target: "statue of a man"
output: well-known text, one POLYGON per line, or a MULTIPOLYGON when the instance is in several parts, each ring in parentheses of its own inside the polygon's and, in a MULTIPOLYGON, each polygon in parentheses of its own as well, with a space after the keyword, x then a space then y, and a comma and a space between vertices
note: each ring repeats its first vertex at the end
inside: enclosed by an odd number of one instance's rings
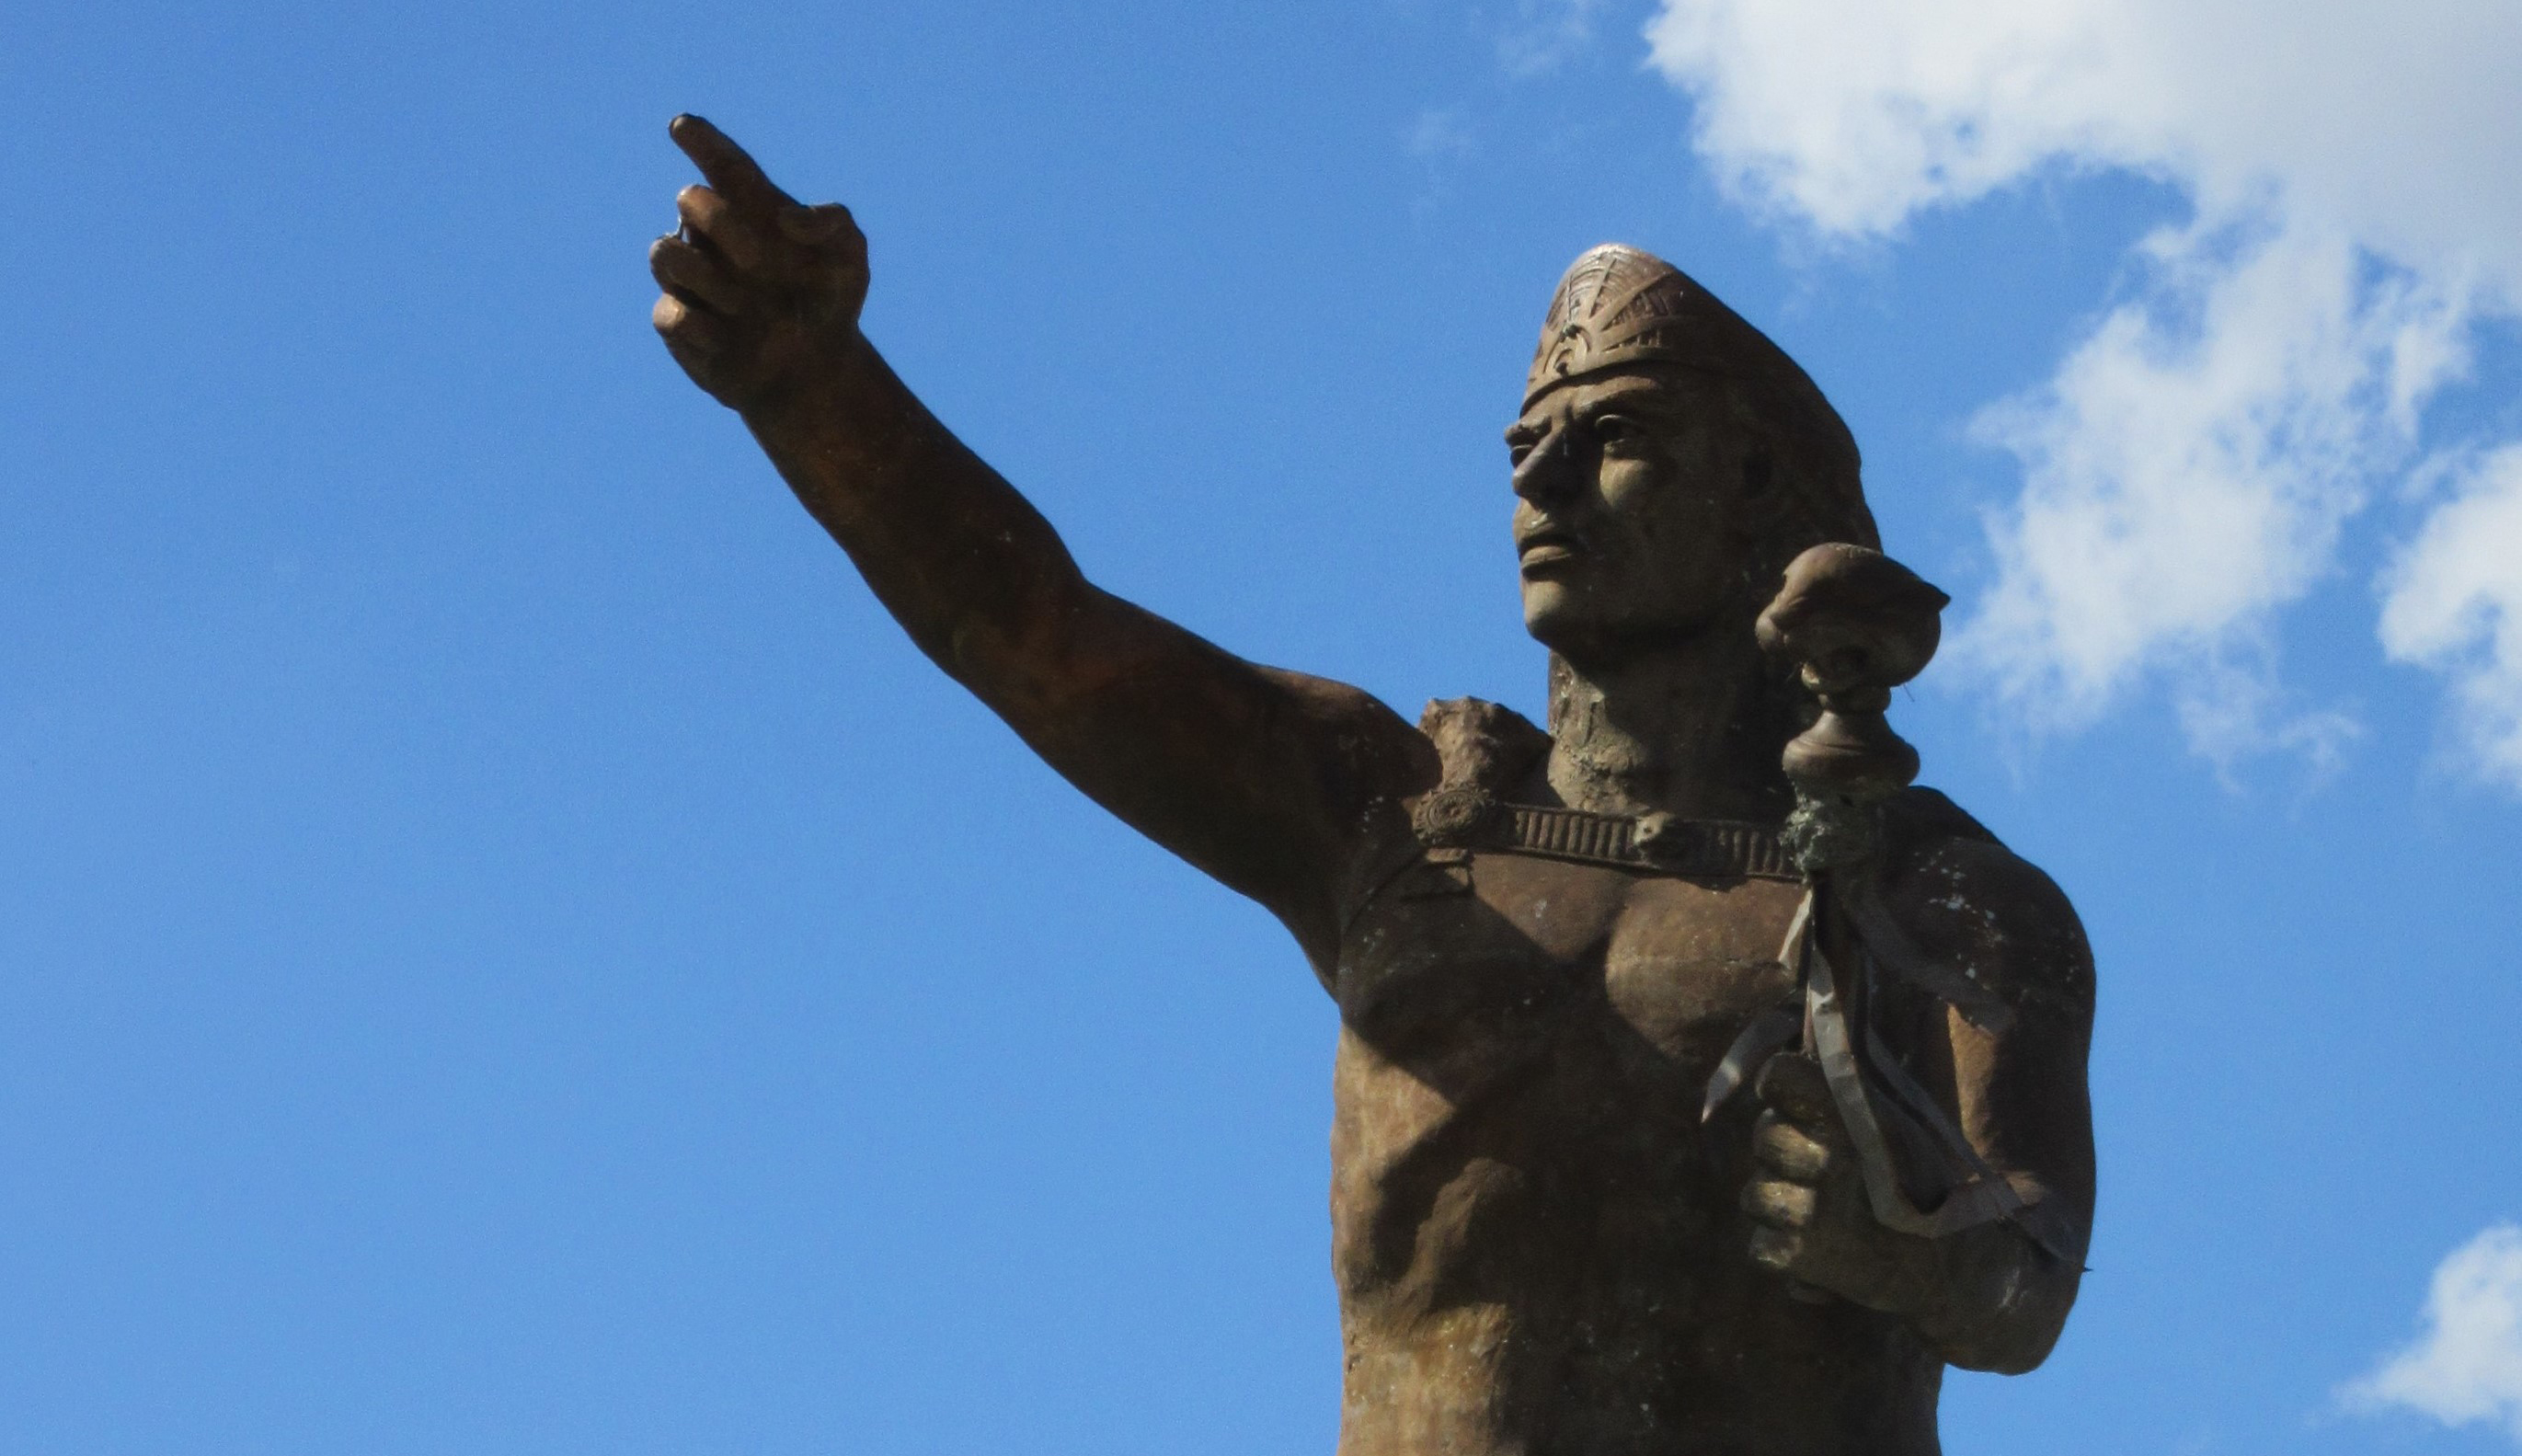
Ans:
POLYGON ((1797 803, 1780 752, 1815 720, 1810 684, 1763 654, 1753 629, 1789 562, 1819 542, 1876 544, 1849 435, 1807 377, 1765 338, 1667 264, 1621 247, 1589 252, 1560 286, 1509 445, 1524 621, 1552 655, 1547 732, 1494 704, 1435 703, 1416 728, 1359 688, 1247 662, 1086 581, 1049 524, 901 384, 857 326, 869 276, 864 238, 841 207, 798 205, 708 122, 680 117, 672 133, 708 180, 679 194, 680 230, 654 244, 655 324, 680 366, 732 409, 916 644, 1088 796, 1282 919, 1339 1007, 1331 1212, 1343 1339, 1342 1456, 1910 1456, 1933 1452, 1942 1366, 2020 1373, 2045 1358, 2076 1296, 2094 1185, 2084 1067, 2094 987, 2088 948, 2063 895, 1945 799, 1911 788, 1885 802, 1864 908, 1919 979, 1886 974, 1862 1002, 1798 1001, 1810 884, 1780 829, 1797 803))

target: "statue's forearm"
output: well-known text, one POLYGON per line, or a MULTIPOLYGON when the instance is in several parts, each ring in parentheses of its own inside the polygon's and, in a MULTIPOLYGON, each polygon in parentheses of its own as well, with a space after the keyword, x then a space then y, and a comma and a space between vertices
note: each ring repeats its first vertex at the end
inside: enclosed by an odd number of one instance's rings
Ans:
POLYGON ((1909 1305, 1916 1328, 1950 1364, 2014 1375, 2037 1367, 2055 1344, 2078 1291, 2094 1206, 2095 1166, 2085 1070, 2092 1015, 2092 962, 2075 913, 2048 878, 1989 840, 1948 839, 1913 861, 1887 900, 1921 948, 1999 997, 2011 1010, 2003 1024, 1991 1030, 1957 1010, 1943 1010, 1956 1102, 1947 1114, 1968 1135, 1985 1169, 2001 1169, 2027 1205, 2012 1220, 1981 1225, 1933 1242, 1927 1296, 1909 1305))
POLYGON ((953 435, 904 385, 871 346, 854 332, 784 388, 746 407, 746 424, 802 502, 847 552, 883 603, 921 648, 950 673, 979 689, 1004 685, 1019 663, 1038 668, 1058 652, 1036 638, 1073 620, 1090 591, 1053 529, 1017 492, 953 435))
POLYGON ((1324 909, 1322 864, 1357 812, 1354 794, 1379 792, 1379 774, 1411 772, 1406 746, 1421 741, 1378 703, 1353 689, 1261 670, 1087 582, 1051 527, 1018 493, 949 432, 863 341, 852 340, 791 374, 794 382, 747 400, 741 413, 770 458, 922 651, 1006 722, 1057 772, 1135 827, 1284 916, 1316 957, 1327 956, 1334 922, 1324 909))

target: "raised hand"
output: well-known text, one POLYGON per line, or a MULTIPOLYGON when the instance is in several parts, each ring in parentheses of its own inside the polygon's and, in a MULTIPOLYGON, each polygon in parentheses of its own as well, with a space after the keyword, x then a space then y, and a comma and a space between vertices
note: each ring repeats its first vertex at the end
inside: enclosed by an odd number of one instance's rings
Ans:
POLYGON ((741 148, 699 116, 682 115, 670 123, 670 136, 699 168, 707 184, 687 186, 677 197, 680 230, 656 240, 649 252, 651 270, 663 292, 651 319, 676 359, 698 385, 729 407, 747 411, 775 398, 822 364, 833 364, 859 346, 858 320, 868 283, 866 243, 846 209, 834 204, 806 207, 778 188, 741 148))
POLYGON ((1754 1123, 1752 1152, 1757 1169, 1742 1194, 1742 1207, 1756 1225, 1749 1248, 1754 1263, 1880 1311, 1918 1314, 1935 1287, 1933 1242, 1885 1228, 1873 1217, 1858 1163, 1849 1146, 1820 1064, 1792 1051, 1772 1057, 1758 1077, 1754 1092, 1767 1106, 1754 1123))

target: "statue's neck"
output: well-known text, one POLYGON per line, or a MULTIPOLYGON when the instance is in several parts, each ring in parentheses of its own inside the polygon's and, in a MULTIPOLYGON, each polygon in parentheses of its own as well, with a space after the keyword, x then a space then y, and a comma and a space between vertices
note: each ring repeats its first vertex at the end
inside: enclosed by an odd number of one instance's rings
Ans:
POLYGON ((1581 667, 1552 655, 1548 728, 1554 741, 1546 774, 1552 789, 1570 807, 1612 815, 1661 811, 1685 818, 1782 821, 1794 800, 1779 764, 1784 743, 1798 728, 1747 631, 1738 643, 1711 633, 1670 649, 1581 667))

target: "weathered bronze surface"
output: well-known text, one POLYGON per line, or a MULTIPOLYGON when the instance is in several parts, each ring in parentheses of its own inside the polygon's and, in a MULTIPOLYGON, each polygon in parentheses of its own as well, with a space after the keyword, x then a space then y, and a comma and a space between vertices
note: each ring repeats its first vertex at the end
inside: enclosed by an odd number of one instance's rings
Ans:
POLYGON ((2094 1191, 2084 1068, 2094 982, 2085 939, 2061 892, 1939 794, 1906 786, 1917 760, 1883 723, 1889 688, 1925 665, 1942 596, 1877 554, 1852 439, 1808 378, 1765 338, 1666 263, 1619 247, 1580 258, 1555 297, 1509 445, 1525 623, 1552 654, 1547 731, 1491 703, 1432 703, 1416 728, 1356 687, 1246 662, 1085 581, 1048 523, 903 387, 857 327, 868 280, 864 240, 843 208, 796 204, 706 121, 681 117, 672 133, 708 180, 679 194, 680 229, 652 248, 657 329, 693 380, 733 409, 914 641, 1083 792, 1283 919, 1340 1010, 1332 1149, 1332 1255, 1344 1336, 1342 1456, 1912 1456, 1933 1451, 1943 1365, 2020 1373, 2045 1358, 2076 1295, 2094 1191))

